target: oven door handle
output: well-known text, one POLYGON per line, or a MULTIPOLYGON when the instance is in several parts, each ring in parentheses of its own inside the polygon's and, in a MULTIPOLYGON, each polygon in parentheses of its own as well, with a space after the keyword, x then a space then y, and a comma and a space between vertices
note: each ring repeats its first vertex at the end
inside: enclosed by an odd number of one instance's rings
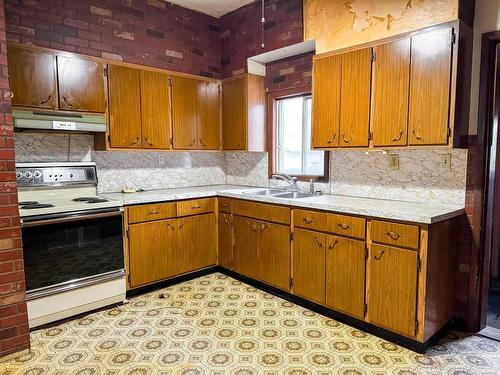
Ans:
POLYGON ((121 207, 120 209, 111 211, 104 212, 88 213, 74 213, 55 218, 51 218, 29 221, 22 221, 22 227, 31 227, 43 225, 47 225, 63 223, 73 222, 85 220, 89 220, 110 217, 117 216, 121 216, 123 210, 121 207))

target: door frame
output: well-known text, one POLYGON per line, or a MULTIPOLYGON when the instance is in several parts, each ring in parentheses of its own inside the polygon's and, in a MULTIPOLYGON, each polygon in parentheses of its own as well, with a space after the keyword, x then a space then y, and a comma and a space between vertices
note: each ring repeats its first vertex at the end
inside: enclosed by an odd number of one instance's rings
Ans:
MULTIPOLYGON (((493 140, 495 120, 500 115, 500 94, 496 97, 497 105, 492 101, 495 97, 493 79, 495 75, 497 46, 500 46, 500 30, 482 34, 479 90, 477 144, 469 144, 469 152, 474 151, 474 165, 468 165, 468 169, 477 167, 477 173, 481 174, 477 178, 477 186, 468 187, 467 191, 475 195, 475 201, 473 206, 472 241, 471 261, 469 291, 469 305, 467 317, 467 327, 469 331, 481 331, 486 325, 486 316, 488 296, 493 222, 493 217, 491 210, 495 202, 493 191, 494 187, 491 183, 494 179, 494 175, 490 178, 490 146, 493 140), (499 112, 495 115, 495 111, 499 112)), ((497 146, 497 154, 500 158, 499 148, 497 146)), ((500 93, 499 87, 496 91, 500 93)))

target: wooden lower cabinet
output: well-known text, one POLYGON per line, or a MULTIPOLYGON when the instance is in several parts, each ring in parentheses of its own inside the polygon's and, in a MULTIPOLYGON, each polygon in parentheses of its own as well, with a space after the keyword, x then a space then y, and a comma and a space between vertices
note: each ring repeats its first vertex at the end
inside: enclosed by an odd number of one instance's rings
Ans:
POLYGON ((300 229, 295 229, 294 233, 293 256, 293 294, 321 304, 325 303, 325 260, 326 235, 318 232, 300 229))
MULTIPOLYGON (((416 336, 417 291, 418 251, 373 244, 369 253, 367 281, 367 292, 368 312, 367 319, 370 323, 407 336, 416 336)), ((433 287, 440 288, 437 284, 433 287)))
POLYGON ((233 218, 233 233, 234 237, 233 258, 233 271, 252 278, 258 278, 259 267, 258 258, 259 228, 259 223, 255 220, 235 215, 233 218))
POLYGON ((232 263, 233 253, 232 244, 233 240, 232 219, 232 215, 227 213, 220 213, 218 221, 218 263, 219 265, 228 269, 232 269, 232 263))
POLYGON ((260 233, 260 239, 258 255, 259 265, 259 279, 266 283, 281 289, 286 290, 290 290, 290 226, 262 222, 259 223, 260 233))
POLYGON ((365 291, 365 241, 353 240, 336 236, 327 236, 326 247, 326 305, 334 309, 362 319, 364 318, 365 291))
POLYGON ((179 218, 177 227, 178 235, 179 261, 179 273, 185 273, 217 264, 215 213, 204 214, 179 218))
POLYGON ((178 250, 176 238, 177 234, 175 230, 176 226, 176 219, 169 219, 130 225, 129 230, 129 278, 131 287, 135 287, 147 284, 173 276, 178 273, 178 250))

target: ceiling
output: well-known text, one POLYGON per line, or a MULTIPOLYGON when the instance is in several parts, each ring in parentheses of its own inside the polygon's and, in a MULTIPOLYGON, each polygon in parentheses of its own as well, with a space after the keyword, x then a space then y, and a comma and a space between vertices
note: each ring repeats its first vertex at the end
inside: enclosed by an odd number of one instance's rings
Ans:
POLYGON ((168 2, 212 16, 218 18, 239 8, 254 1, 255 0, 169 0, 168 2))

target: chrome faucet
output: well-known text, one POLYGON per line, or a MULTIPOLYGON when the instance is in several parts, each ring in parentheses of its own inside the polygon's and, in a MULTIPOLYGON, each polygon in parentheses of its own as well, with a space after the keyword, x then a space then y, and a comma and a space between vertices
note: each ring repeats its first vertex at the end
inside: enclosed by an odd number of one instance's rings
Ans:
POLYGON ((271 179, 277 180, 281 180, 287 182, 290 187, 290 190, 293 191, 298 191, 297 178, 298 177, 293 177, 286 174, 273 174, 272 176, 271 174, 271 179))

